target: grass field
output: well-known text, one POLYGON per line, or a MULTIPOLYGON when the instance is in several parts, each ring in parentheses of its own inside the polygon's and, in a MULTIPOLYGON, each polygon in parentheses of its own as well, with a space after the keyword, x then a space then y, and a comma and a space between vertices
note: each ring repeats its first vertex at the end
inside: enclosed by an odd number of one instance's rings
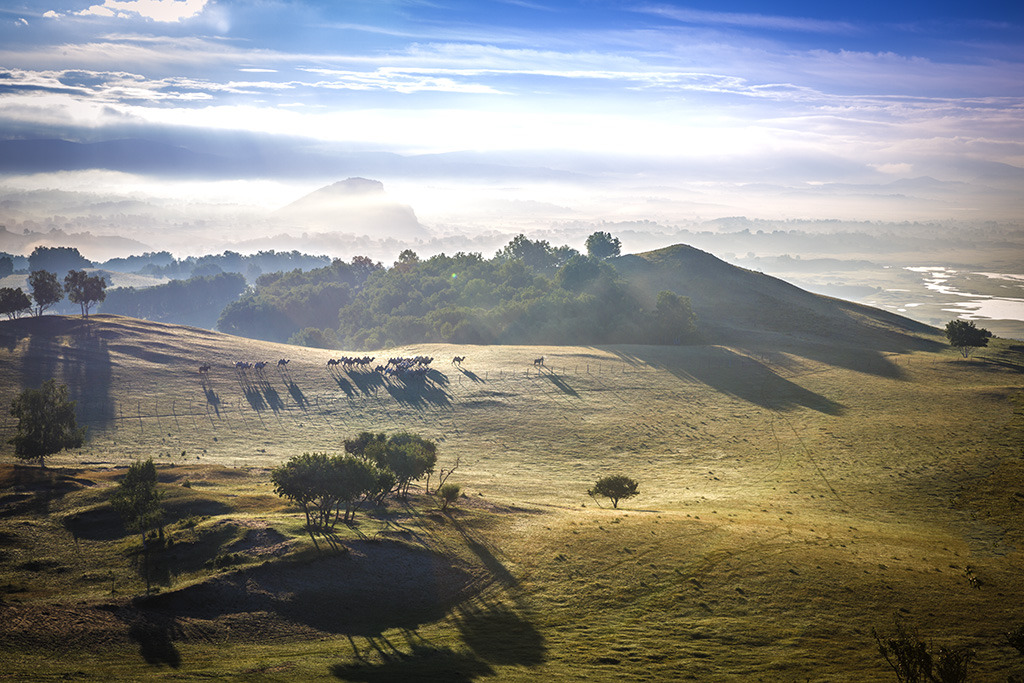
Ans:
POLYGON ((433 370, 425 382, 384 380, 376 373, 331 371, 325 360, 343 353, 278 345, 113 316, 88 319, 49 317, 0 324, 0 403, 51 376, 67 383, 90 435, 85 449, 48 458, 46 470, 16 464, 8 444, 15 423, 1 415, 0 565, 6 588, 0 608, 0 640, 7 676, 272 680, 501 680, 894 681, 871 631, 888 632, 898 614, 935 646, 972 647, 971 681, 1001 681, 1024 672, 1024 660, 1002 635, 1024 623, 1021 600, 1024 482, 1020 403, 1024 353, 1003 339, 966 362, 934 336, 879 335, 871 343, 762 333, 722 347, 481 347, 422 345, 376 355, 433 355, 433 370), (342 538, 347 553, 318 557, 295 512, 273 495, 267 470, 302 451, 340 451, 342 439, 364 429, 415 432, 440 442, 440 467, 452 467, 465 495, 449 515, 424 493, 365 514, 342 538), (106 497, 129 461, 153 456, 168 494, 168 539, 154 570, 158 594, 145 599, 138 537, 123 533, 106 497), (585 495, 598 477, 618 471, 639 480, 641 495, 614 509, 585 495), (263 375, 235 372, 234 361, 273 361, 263 375), (196 373, 200 362, 213 365, 207 378, 196 373), (460 369, 448 362, 456 354, 468 357, 460 369))

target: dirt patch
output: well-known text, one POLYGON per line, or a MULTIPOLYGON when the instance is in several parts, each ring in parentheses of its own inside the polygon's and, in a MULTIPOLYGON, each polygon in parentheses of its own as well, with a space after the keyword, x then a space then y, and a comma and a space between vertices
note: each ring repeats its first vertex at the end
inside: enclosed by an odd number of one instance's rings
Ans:
POLYGON ((246 529, 242 538, 227 547, 226 551, 232 553, 243 553, 258 557, 278 557, 283 555, 294 546, 294 541, 274 529, 264 520, 231 519, 216 524, 230 523, 242 528, 246 529))

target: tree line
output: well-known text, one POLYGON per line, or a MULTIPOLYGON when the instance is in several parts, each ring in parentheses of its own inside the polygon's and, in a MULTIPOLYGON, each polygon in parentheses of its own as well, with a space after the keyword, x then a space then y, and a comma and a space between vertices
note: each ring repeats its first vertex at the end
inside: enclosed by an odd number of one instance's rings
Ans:
POLYGON ((87 316, 92 306, 105 299, 107 284, 104 278, 98 275, 89 275, 83 270, 70 270, 64 278, 63 286, 55 273, 44 270, 31 271, 28 279, 29 293, 24 292, 20 287, 16 288, 4 287, 0 289, 0 314, 6 315, 10 319, 16 319, 30 313, 40 316, 47 310, 63 300, 66 294, 70 302, 79 305, 83 316, 87 316))
POLYGON ((412 250, 404 250, 390 269, 365 259, 358 265, 336 261, 326 268, 260 276, 254 289, 226 307, 217 325, 221 331, 268 340, 331 348, 379 348, 421 342, 492 344, 686 343, 696 339, 696 318, 687 297, 668 291, 661 292, 654 307, 644 306, 644 295, 630 286, 605 259, 619 254, 619 241, 607 233, 596 233, 588 239, 588 253, 519 235, 489 259, 475 253, 442 254, 423 260, 412 250))

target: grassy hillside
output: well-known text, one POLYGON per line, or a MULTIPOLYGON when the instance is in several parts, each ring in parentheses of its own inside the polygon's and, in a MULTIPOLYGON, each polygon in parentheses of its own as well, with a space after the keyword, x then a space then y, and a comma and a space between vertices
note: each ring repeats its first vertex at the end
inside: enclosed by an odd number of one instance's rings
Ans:
MULTIPOLYGON (((361 371, 332 372, 324 365, 332 353, 111 316, 30 319, 0 323, 0 404, 50 376, 67 383, 91 434, 84 450, 47 459, 47 470, 16 465, 5 442, 0 471, 0 564, 6 585, 0 606, 0 641, 8 674, 21 677, 190 678, 217 676, 240 680, 517 680, 892 681, 870 632, 890 632, 898 613, 935 645, 973 647, 972 681, 999 681, 1024 672, 1024 660, 1001 635, 1024 623, 1019 607, 1024 476, 1020 437, 1021 349, 1000 339, 969 363, 908 321, 851 306, 824 316, 829 326, 732 335, 730 344, 689 347, 478 347, 437 345, 391 350, 386 355, 432 354, 435 370, 425 382, 389 380, 361 371), (467 494, 450 515, 423 493, 365 515, 341 539, 348 553, 319 559, 301 530, 300 514, 273 496, 266 469, 304 450, 339 450, 342 439, 362 429, 415 431, 441 443, 440 466, 462 459, 455 477, 467 494), (144 600, 138 538, 125 533, 106 500, 113 484, 132 458, 155 459, 169 500, 168 540, 155 571, 159 594, 144 600), (612 511, 584 494, 599 476, 618 471, 639 479, 641 495, 612 511), (291 358, 286 370, 238 374, 233 362, 291 358), (468 357, 460 370, 448 362, 455 354, 468 357), (195 371, 204 362, 213 366, 207 379, 195 371)), ((802 296, 770 283, 758 287, 770 300, 802 296)), ((14 422, 0 415, 0 437, 10 438, 14 422)))

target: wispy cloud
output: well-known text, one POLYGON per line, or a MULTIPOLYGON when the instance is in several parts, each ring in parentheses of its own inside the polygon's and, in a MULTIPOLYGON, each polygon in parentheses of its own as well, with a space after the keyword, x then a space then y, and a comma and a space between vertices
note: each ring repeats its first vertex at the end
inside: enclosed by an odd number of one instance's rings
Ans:
POLYGON ((636 7, 633 11, 659 16, 683 23, 710 26, 724 26, 763 30, 774 30, 819 33, 846 34, 859 32, 861 28, 849 22, 824 20, 802 17, 793 17, 763 14, 720 12, 716 12, 662 5, 647 5, 636 7))

